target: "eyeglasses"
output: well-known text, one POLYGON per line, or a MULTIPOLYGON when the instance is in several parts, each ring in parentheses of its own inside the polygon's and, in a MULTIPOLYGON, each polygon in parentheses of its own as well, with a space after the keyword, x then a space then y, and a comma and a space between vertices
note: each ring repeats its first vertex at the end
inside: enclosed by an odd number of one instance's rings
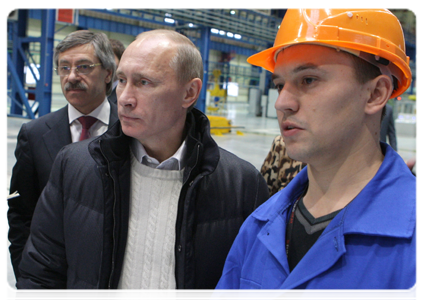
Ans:
POLYGON ((85 64, 79 65, 73 68, 72 68, 68 66, 58 66, 60 67, 53 69, 55 70, 57 75, 62 76, 66 76, 70 75, 72 69, 75 69, 77 74, 88 74, 97 66, 103 65, 101 63, 97 63, 95 64, 90 64, 92 65, 85 64))

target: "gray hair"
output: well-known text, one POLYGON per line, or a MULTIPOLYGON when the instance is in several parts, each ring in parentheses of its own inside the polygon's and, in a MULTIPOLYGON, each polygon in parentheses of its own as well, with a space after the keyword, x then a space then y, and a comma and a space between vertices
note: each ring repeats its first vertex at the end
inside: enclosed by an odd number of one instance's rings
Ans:
POLYGON ((110 70, 112 71, 111 78, 110 82, 106 84, 106 94, 109 95, 112 91, 113 79, 115 74, 116 68, 114 57, 114 53, 110 42, 107 36, 103 33, 95 33, 88 30, 78 30, 67 35, 56 47, 54 53, 54 62, 57 68, 58 62, 59 54, 68 50, 76 46, 84 45, 89 44, 93 45, 95 52, 96 57, 98 58, 102 65, 102 69, 110 70))

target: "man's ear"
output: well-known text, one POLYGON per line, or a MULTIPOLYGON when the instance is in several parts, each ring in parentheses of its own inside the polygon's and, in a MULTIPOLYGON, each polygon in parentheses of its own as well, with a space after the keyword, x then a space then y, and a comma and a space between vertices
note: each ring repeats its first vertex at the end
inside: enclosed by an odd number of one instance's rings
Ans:
POLYGON ((386 75, 381 75, 373 79, 368 82, 370 91, 370 96, 366 104, 365 111, 367 114, 371 115, 381 111, 391 97, 393 89, 393 83, 391 79, 386 75))
POLYGON ((185 85, 185 91, 186 91, 182 106, 185 108, 189 108, 198 98, 200 94, 202 86, 202 80, 198 78, 194 78, 185 85))
POLYGON ((107 84, 111 82, 112 78, 112 73, 113 73, 112 71, 107 69, 106 72, 107 70, 107 74, 105 78, 105 83, 107 84))

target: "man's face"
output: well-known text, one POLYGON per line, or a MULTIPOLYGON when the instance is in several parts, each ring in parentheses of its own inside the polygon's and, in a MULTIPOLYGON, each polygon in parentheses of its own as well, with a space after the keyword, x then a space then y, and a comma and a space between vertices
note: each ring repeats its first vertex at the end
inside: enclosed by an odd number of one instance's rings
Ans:
POLYGON ((365 116, 364 109, 366 100, 369 95, 367 84, 359 84, 356 79, 352 59, 347 55, 327 47, 314 45, 296 45, 285 49, 278 54, 273 79, 275 86, 279 91, 279 95, 275 105, 281 132, 287 148, 288 155, 292 158, 306 163, 327 162, 336 157, 343 157, 356 149, 365 130, 364 120, 365 116))
MULTIPOLYGON (((101 66, 96 66, 91 70, 89 74, 80 74, 74 68, 68 76, 60 76, 60 80, 63 93, 68 102, 74 106, 80 113, 88 114, 100 105, 104 100, 106 96, 106 84, 110 82, 112 73, 110 70, 106 70, 101 66)), ((89 65, 96 64, 100 62, 95 54, 94 47, 90 44, 86 44, 73 47, 59 54, 58 61, 58 67, 67 66, 71 68, 81 65, 89 65)))
POLYGON ((165 39, 156 37, 149 37, 134 42, 126 49, 120 61, 117 73, 119 82, 116 90, 118 101, 118 112, 123 132, 127 135, 137 139, 146 147, 162 144, 164 148, 168 142, 177 139, 181 139, 186 117, 187 106, 183 101, 186 94, 186 86, 178 82, 177 74, 169 65, 176 52, 174 46, 165 39))

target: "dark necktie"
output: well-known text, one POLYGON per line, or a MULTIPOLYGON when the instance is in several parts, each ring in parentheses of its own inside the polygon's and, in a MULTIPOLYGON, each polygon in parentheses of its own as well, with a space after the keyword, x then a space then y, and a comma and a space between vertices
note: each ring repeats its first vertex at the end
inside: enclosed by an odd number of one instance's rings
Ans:
POLYGON ((89 132, 90 127, 98 120, 94 117, 88 116, 82 116, 78 118, 79 121, 82 125, 82 130, 79 141, 85 140, 86 139, 90 137, 89 132))

